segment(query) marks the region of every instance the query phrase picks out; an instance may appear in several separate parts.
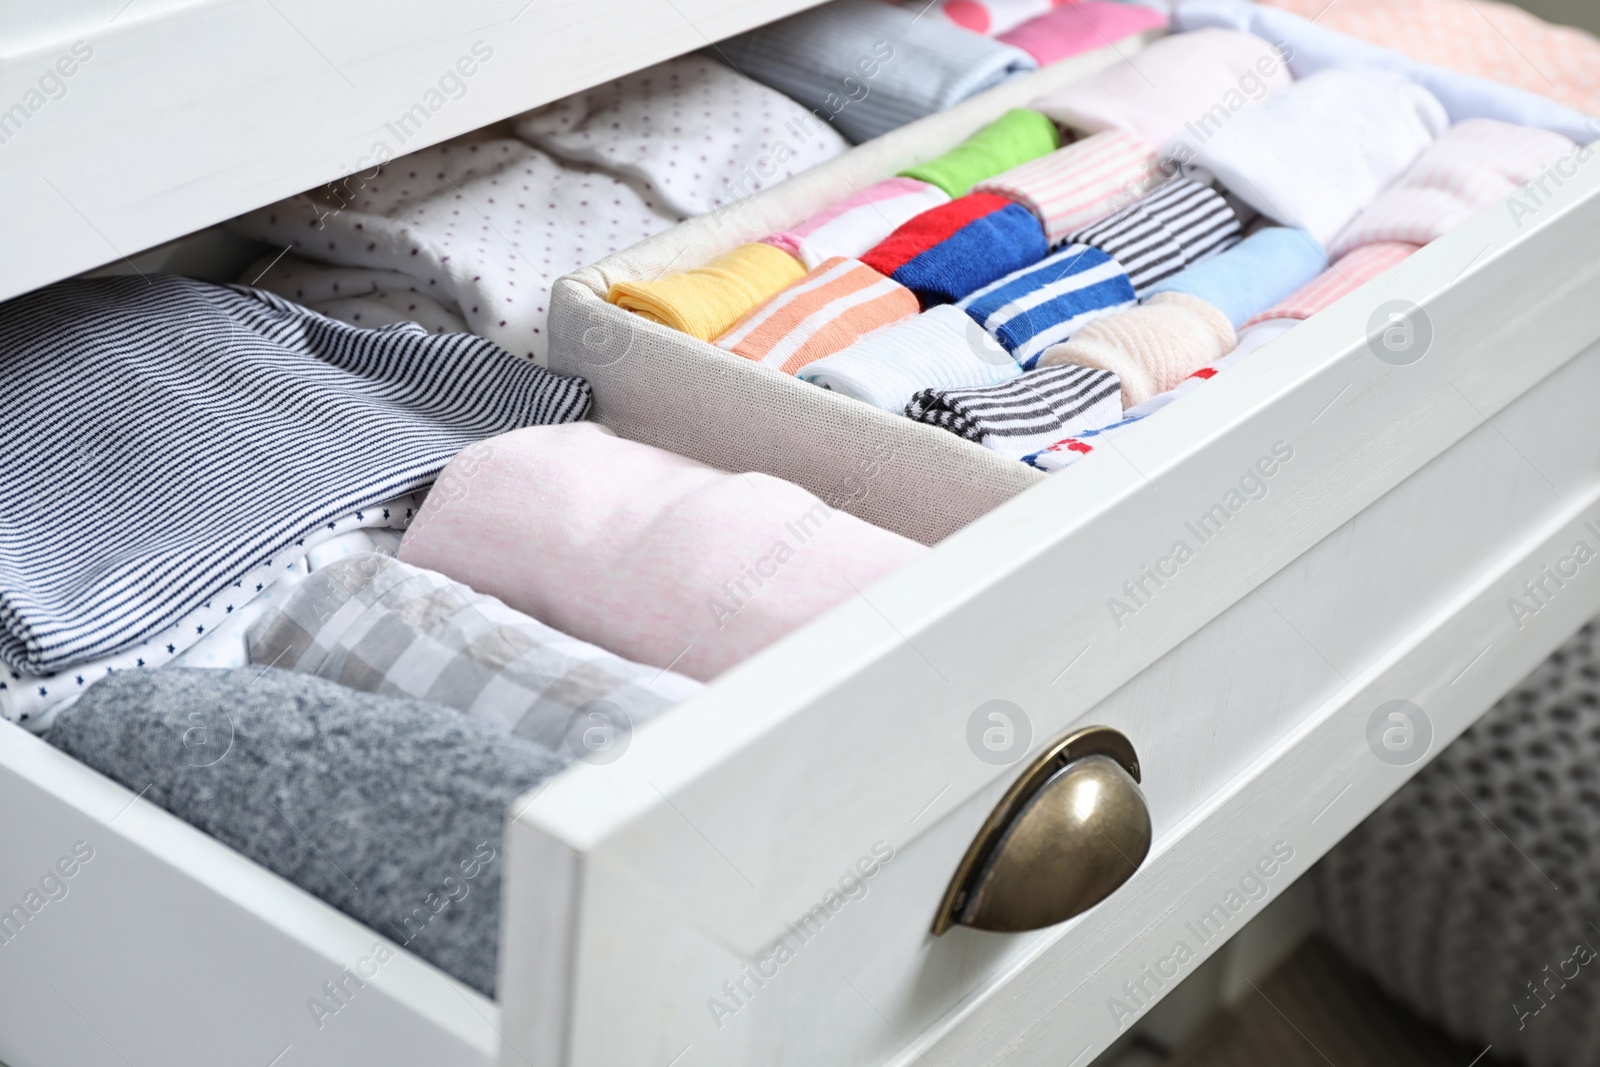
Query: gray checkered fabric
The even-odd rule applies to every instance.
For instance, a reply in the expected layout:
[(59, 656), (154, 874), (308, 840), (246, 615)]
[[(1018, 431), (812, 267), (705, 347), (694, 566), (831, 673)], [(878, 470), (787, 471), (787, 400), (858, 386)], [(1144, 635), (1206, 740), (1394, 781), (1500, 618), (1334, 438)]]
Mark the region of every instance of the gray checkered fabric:
[(704, 685), (682, 675), (635, 663), (569, 636), (446, 577), (379, 554), (363, 554), (336, 562), (312, 574), (290, 597), (279, 612), (262, 620), (248, 634), (251, 662), (312, 674), (362, 691), (434, 701), (460, 710), (492, 727), (546, 745), (566, 759), (595, 754), (595, 744), (608, 745), (615, 731), (626, 731), (702, 690)]

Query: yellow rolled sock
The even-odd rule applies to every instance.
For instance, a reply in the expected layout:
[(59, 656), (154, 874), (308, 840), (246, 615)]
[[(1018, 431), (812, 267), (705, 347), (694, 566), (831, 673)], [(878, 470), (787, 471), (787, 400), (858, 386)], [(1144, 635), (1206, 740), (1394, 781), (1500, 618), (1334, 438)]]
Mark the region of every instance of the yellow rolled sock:
[(1051, 347), (1040, 356), (1038, 367), (1072, 364), (1114, 372), (1122, 383), (1122, 399), (1125, 410), (1175, 387), (1191, 374), (1217, 361), (1237, 347), (1237, 337), (1229, 318), (1209, 302), (1187, 293), (1168, 291), (1151, 296), (1143, 305), (1090, 322), (1065, 342)]
[(749, 311), (805, 276), (805, 266), (787, 253), (767, 244), (751, 243), (737, 247), (703, 267), (672, 274), (654, 281), (614, 283), (606, 298), (619, 307), (708, 342), (716, 340)]

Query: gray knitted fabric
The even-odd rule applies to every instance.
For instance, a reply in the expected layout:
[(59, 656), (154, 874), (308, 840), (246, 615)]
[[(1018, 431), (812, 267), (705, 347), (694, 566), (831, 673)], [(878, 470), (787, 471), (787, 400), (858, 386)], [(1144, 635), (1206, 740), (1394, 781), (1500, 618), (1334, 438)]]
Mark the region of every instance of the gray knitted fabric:
[(1600, 1062), (1600, 780), (1600, 674), (1595, 623), (1590, 623), (1341, 843), (1317, 868), (1326, 929), (1339, 946), (1393, 995), (1459, 1037), (1538, 1067), (1575, 1067)]
[(46, 740), (315, 895), (480, 991), (494, 994), (504, 818), (509, 803), (560, 767), (554, 754), (536, 743), (506, 735), (440, 704), (361, 693), (312, 676), (262, 669), (120, 672), (93, 685), (76, 703), (59, 715)]

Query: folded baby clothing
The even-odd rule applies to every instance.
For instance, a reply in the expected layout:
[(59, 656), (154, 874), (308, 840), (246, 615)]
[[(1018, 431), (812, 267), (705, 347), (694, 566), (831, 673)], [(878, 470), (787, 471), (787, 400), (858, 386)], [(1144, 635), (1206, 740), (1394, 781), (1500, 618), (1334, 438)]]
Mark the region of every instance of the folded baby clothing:
[(310, 674), (363, 691), (430, 701), (454, 708), (495, 729), (540, 743), (566, 761), (587, 755), (582, 736), (597, 716), (602, 732), (627, 731), (701, 691), (701, 684), (678, 674), (632, 662), (560, 632), (448, 578), (375, 553), (338, 561), (301, 582), (278, 611), (260, 621), (249, 634), (250, 662)]
[(850, 346), (864, 334), (919, 313), (919, 302), (909, 289), (856, 260), (836, 258), (826, 262), (746, 315), (716, 342), (719, 347), (791, 375), (813, 362)]
[(54, 716), (99, 680), (117, 672), (158, 669), (167, 665), (219, 668), (243, 667), (249, 663), (244, 641), (244, 629), (283, 602), (314, 568), (333, 562), (350, 551), (397, 550), (402, 529), (421, 506), (421, 496), (409, 494), (373, 507), (361, 508), (329, 520), (257, 566), (252, 567), (215, 594), (182, 615), (176, 622), (150, 637), (119, 651), (86, 659), (56, 672), (31, 673), (13, 668), (0, 669), (0, 717), (38, 733), (49, 728)]
[(595, 423), (506, 434), (489, 442), (491, 453), (463, 477), (467, 492), (431, 495), (401, 546), (400, 560), (445, 574), (567, 633), (639, 662), (708, 680), (926, 552), (927, 548), (829, 507), (796, 485), (759, 473), (730, 474), (648, 445), (619, 438)]
[(1422, 246), (1403, 242), (1381, 242), (1359, 247), (1338, 258), (1331, 267), (1301, 288), (1245, 322), (1247, 328), (1272, 320), (1304, 320), (1320, 312), (1414, 254)]
[[(398, 272), (444, 306), (458, 309), (472, 331), (537, 362), (546, 359), (548, 295), (556, 278), (673, 227), (689, 215), (790, 177), (846, 147), (804, 109), (768, 89), (716, 69), (699, 57), (682, 57), (530, 114), (521, 125), (551, 150), (480, 130), (243, 215), (229, 225), (244, 235), (327, 264)], [(818, 126), (803, 143), (799, 135)]]
[(1336, 257), (1363, 245), (1394, 241), (1424, 245), (1454, 229), (1478, 211), (1503, 200), (1545, 171), (1548, 166), (1579, 151), (1574, 143), (1557, 133), (1485, 119), (1472, 119), (1453, 126), (1433, 144), (1394, 182), (1377, 195), (1337, 237), (1329, 251)]
[(862, 262), (910, 289), (925, 308), (958, 301), (985, 285), (1047, 256), (1049, 246), (1041, 225), (1027, 209), (999, 195), (982, 193), (966, 195), (911, 219), (860, 258)]
[(1084, 245), (1071, 245), (1039, 263), (1018, 271), (975, 292), (957, 304), (999, 342), (1024, 370), (1031, 369), (1044, 349), (1068, 339), (1087, 323), (1136, 303), (1134, 287), (1122, 265), (1104, 251)]
[(694, 217), (734, 202), (842, 154), (850, 147), (834, 129), (797, 103), (703, 55), (686, 55), (562, 98), (515, 118), (513, 128), (517, 138), (565, 162), (592, 165), (625, 180), (680, 218)]
[(1258, 318), (1249, 323), (1238, 332), (1238, 343), (1229, 358), (1236, 356), (1243, 357), (1252, 354), (1283, 335), (1299, 324), (1300, 319), (1282, 318), (1263, 319)]
[(353, 175), (337, 187), (299, 194), (232, 220), (230, 227), (243, 235), (330, 264), (395, 272), (405, 275), (444, 306), (458, 308), (471, 330), (516, 354), (540, 361), (546, 359), (548, 294), (559, 276), (674, 226), (681, 218), (657, 198), (594, 166), (565, 163), (518, 140), (473, 134), (396, 159), (368, 178)]
[(1127, 272), (1137, 294), (1142, 297), (1155, 284), (1208, 257), (1239, 243), (1242, 223), (1235, 208), (1218, 191), (1189, 178), (1174, 179), (1108, 217), (1068, 235), (1069, 242), (1098, 248), (1117, 260)]
[(1267, 227), (1252, 234), (1231, 249), (1207, 259), (1151, 287), (1148, 293), (1184, 292), (1201, 298), (1223, 312), (1237, 330), (1255, 315), (1265, 311), (1318, 277), (1328, 266), (1328, 258), (1319, 242), (1306, 232), (1284, 227)]
[(268, 254), (246, 268), (237, 279), (239, 283), (260, 288), (335, 319), (358, 327), (377, 328), (401, 322), (415, 322), (431, 333), (468, 333), (467, 324), (459, 309), (434, 287), (431, 296), (427, 284), (397, 271), (329, 265), (286, 254)]
[[(1321, 16), (1314, 22), (1289, 12), (1243, 0), (1187, 0), (1173, 12), (1173, 27), (1181, 32), (1213, 27), (1246, 30), (1283, 44), (1293, 76), (1301, 79), (1324, 70), (1355, 67), (1388, 70), (1403, 75), (1432, 94), (1443, 105), (1452, 122), (1486, 118), (1554, 131), (1583, 146), (1600, 139), (1600, 125), (1588, 114), (1533, 91), (1419, 61), (1399, 52), (1326, 27)], [(1474, 8), (1481, 7), (1483, 0), (1471, 0)], [(1550, 83), (1545, 83), (1543, 92), (1551, 92)]]
[(852, 142), (860, 143), (921, 118), (942, 111), (982, 91), (1037, 68), (1037, 63), (1024, 51), (971, 32), (939, 17), (920, 18), (915, 11), (871, 0), (836, 0), (715, 44), (710, 51), (744, 75), (785, 94), (825, 120)]
[(1166, 180), (1155, 148), (1123, 129), (1100, 132), (976, 184), (974, 192), (1000, 194), (1028, 208), (1041, 223), (1052, 246), (1061, 243), (1072, 233), (1143, 197)]
[(1060, 144), (1060, 135), (1054, 123), (1039, 112), (1015, 107), (942, 155), (902, 171), (900, 176), (916, 179), (936, 186), (953, 198), (963, 196), (977, 183), (1056, 150)]
[(1287, 90), (1293, 81), (1284, 60), (1269, 41), (1245, 32), (1217, 29), (1168, 36), (1093, 75), (1060, 88), (1035, 101), (1030, 105), (1063, 125), (1086, 134), (1119, 129), (1135, 135), (1148, 144), (1161, 146), (1192, 124), (1222, 124)]
[(0, 513), (0, 541), (11, 547), (0, 559), (0, 662), (14, 670), (40, 675), (125, 650), (159, 633), (330, 522), (429, 485), (450, 458), (476, 440), (519, 426), (583, 418), (591, 402), (587, 382), (548, 371), (471, 335), (432, 336), (414, 323), (362, 331), (262, 292), (159, 275), (71, 280), (31, 293), (0, 306), (0, 393), (8, 416), (0, 430), (0, 484), (29, 506)]
[(364, 693), (308, 675), (251, 668), (230, 671), (172, 670), (119, 674), (99, 682), (58, 718), (46, 739), (61, 750), (488, 996), (494, 994), (506, 810), (515, 800), (559, 770), (561, 762), (544, 746), (503, 734), (439, 704)]
[(1343, 0), (1331, 5), (1322, 0), (1264, 0), (1266, 4), (1316, 21), (1327, 28), (1400, 50), (1415, 60), (1486, 78), (1545, 96), (1590, 115), (1600, 114), (1600, 41), (1589, 31), (1549, 23), (1521, 8), (1495, 0)]
[(1066, 437), (1116, 422), (1122, 415), (1121, 388), (1115, 373), (1079, 366), (1065, 365), (1030, 371), (1002, 384), (966, 389), (928, 389), (914, 395), (904, 413), (912, 419), (940, 427), (997, 452), (1019, 459)]
[(849, 197), (787, 231), (766, 236), (762, 241), (788, 253), (810, 270), (835, 257), (853, 258), (862, 255), (885, 238), (899, 226), (925, 211), (949, 202), (951, 198), (938, 187), (911, 178), (897, 177), (884, 180), (852, 193)]
[(905, 6), (915, 12), (925, 12), (931, 17), (935, 12), (956, 25), (973, 32), (990, 36), (999, 36), (1014, 28), (1065, 4), (1073, 4), (1075, 0), (932, 0), (931, 9), (928, 0), (904, 0)]
[(717, 339), (758, 305), (806, 276), (805, 268), (791, 256), (765, 243), (746, 243), (718, 257), (705, 266), (671, 274), (652, 281), (616, 281), (607, 296), (608, 301), (628, 311), (709, 342)]
[(1145, 304), (1089, 323), (1069, 341), (1046, 350), (1039, 361), (1041, 366), (1072, 364), (1110, 371), (1120, 380), (1124, 408), (1131, 408), (1179, 384), (1185, 377), (1227, 355), (1236, 346), (1236, 332), (1225, 314), (1203, 299), (1182, 292), (1166, 292), (1151, 296)]
[(1431, 94), (1399, 74), (1371, 69), (1333, 69), (1309, 76), (1261, 106), (1238, 115), (1203, 139), (1182, 135), (1167, 144), (1165, 155), (1204, 168), (1236, 195), (1264, 215), (1284, 225), (1306, 230), (1326, 247), (1366, 204), (1407, 169), (1450, 125), (1444, 109)]
[(982, 386), (1007, 381), (1023, 373), (1013, 357), (966, 313), (952, 305), (942, 305), (865, 336), (848, 348), (810, 364), (799, 372), (800, 379), (896, 414), (902, 413), (913, 395), (922, 389)]
[(1073, 56), (1107, 47), (1135, 34), (1165, 27), (1169, 21), (1163, 12), (1135, 4), (1097, 0), (1079, 0), (1065, 4), (997, 36), (1000, 41), (1016, 46), (1029, 54), (1043, 67)]

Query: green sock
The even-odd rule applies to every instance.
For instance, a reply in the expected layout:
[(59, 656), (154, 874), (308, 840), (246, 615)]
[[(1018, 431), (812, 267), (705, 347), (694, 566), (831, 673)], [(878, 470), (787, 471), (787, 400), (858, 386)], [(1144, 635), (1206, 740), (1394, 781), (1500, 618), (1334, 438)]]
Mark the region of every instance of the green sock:
[(1009, 111), (953, 149), (934, 159), (900, 172), (900, 176), (922, 180), (938, 187), (954, 198), (963, 195), (977, 183), (1053, 151), (1059, 147), (1059, 134), (1053, 122), (1041, 113), (1030, 109), (1018, 108)]

